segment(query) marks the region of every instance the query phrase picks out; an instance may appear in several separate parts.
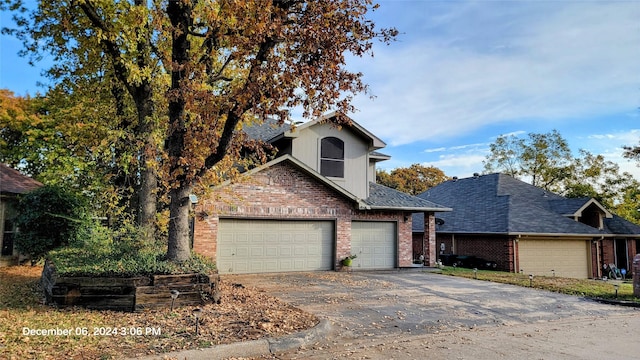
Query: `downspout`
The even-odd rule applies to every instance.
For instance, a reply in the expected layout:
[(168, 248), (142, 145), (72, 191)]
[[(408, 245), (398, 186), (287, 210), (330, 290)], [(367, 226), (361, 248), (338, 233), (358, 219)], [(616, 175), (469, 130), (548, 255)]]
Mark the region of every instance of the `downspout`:
[(517, 243), (518, 243), (521, 236), (519, 233), (516, 238), (513, 239), (513, 272), (517, 274), (519, 272), (517, 260), (517, 251), (518, 253), (517, 247)]
[(451, 248), (451, 254), (455, 254), (457, 253), (456, 248), (455, 234), (451, 234), (452, 245)]
[[(422, 242), (421, 256), (423, 257), (422, 262), (423, 267), (425, 264), (425, 260), (427, 260), (426, 253), (427, 255), (427, 246), (429, 246), (425, 244), (425, 238), (424, 231), (427, 231), (426, 227), (423, 231), (423, 234), (421, 244)], [(429, 213), (425, 212), (423, 214), (424, 217), (428, 216), (428, 214)], [(436, 253), (435, 258), (438, 259), (439, 259), (439, 257)], [(434, 212), (434, 216), (435, 218), (435, 214)], [(428, 262), (426, 265), (428, 266)], [(437, 253), (437, 248), (436, 251)], [(438, 261), (440, 260), (435, 260)]]
[(601, 238), (595, 241), (596, 253), (596, 278), (601, 278), (602, 275), (601, 270), (602, 272), (601, 262), (600, 249), (604, 236), (599, 237)]

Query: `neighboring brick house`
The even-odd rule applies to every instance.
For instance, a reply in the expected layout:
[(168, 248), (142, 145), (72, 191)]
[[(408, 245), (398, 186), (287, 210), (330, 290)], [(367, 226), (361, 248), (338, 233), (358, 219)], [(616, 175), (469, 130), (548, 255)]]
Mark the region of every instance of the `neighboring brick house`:
[(434, 212), (451, 210), (434, 203), (379, 185), (375, 183), (376, 163), (390, 158), (376, 151), (385, 146), (384, 142), (356, 123), (338, 128), (324, 121), (326, 117), (295, 126), (276, 126), (274, 121), (243, 129), (250, 137), (272, 144), (278, 151), (277, 156), (267, 163), (246, 172), (241, 180), (217, 187), (210, 196), (197, 204), (195, 214), (193, 250), (215, 259), (220, 273), (250, 273), (323, 270), (338, 270), (341, 266), (341, 260), (352, 254), (359, 256), (353, 261), (353, 269), (358, 270), (412, 267), (415, 260), (412, 247), (412, 213), (420, 212), (424, 215), (422, 226), (428, 230), (422, 240), (426, 265), (435, 264), (435, 243)]
[[(453, 208), (451, 212), (439, 214), (436, 229), (436, 246), (439, 254), (473, 255), (497, 262), (500, 269), (513, 272), (522, 271), (526, 274), (543, 275), (553, 275), (580, 278), (598, 278), (609, 273), (602, 270), (604, 265), (614, 264), (620, 269), (630, 270), (633, 257), (639, 249), (640, 227), (613, 214), (592, 198), (566, 198), (531, 185), (504, 174), (491, 174), (467, 178), (449, 180), (417, 196)], [(422, 237), (421, 214), (414, 214), (413, 231), (416, 238)]]
[(41, 183), (33, 179), (22, 174), (16, 170), (6, 165), (0, 163), (0, 261), (0, 266), (15, 265), (19, 263), (19, 255), (17, 251), (14, 247), (14, 235), (17, 230), (14, 223), (15, 218), (17, 214), (18, 196), (41, 187)]

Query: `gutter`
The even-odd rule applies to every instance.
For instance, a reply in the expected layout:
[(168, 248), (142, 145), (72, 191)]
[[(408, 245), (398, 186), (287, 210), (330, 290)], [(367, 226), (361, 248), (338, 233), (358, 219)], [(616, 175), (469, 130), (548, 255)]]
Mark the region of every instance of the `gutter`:
[(405, 211), (428, 212), (446, 212), (453, 211), (453, 209), (451, 208), (434, 208), (412, 207), (404, 207), (382, 206), (373, 206), (367, 205), (368, 209), (375, 210), (386, 210)]

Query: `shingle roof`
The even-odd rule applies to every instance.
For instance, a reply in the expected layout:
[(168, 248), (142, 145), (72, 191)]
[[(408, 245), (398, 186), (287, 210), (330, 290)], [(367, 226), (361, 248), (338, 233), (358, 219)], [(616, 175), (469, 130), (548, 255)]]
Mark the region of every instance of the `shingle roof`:
[(640, 226), (630, 222), (614, 214), (613, 217), (609, 219), (605, 219), (604, 223), (605, 227), (605, 231), (610, 234), (627, 235), (636, 235), (640, 234)]
[(0, 164), (0, 193), (7, 194), (23, 194), (42, 186), (43, 184), (29, 177), (22, 174), (18, 171), (4, 164)]
[[(458, 233), (549, 234), (595, 235), (618, 233), (623, 230), (630, 231), (640, 230), (640, 228), (623, 219), (616, 217), (605, 221), (605, 230), (600, 230), (576, 221), (563, 215), (574, 213), (592, 199), (588, 198), (569, 199), (523, 182), (505, 174), (491, 174), (475, 177), (447, 181), (417, 196), (452, 208), (452, 212), (439, 214), (438, 217), (444, 220), (444, 224), (438, 227), (437, 231)], [(419, 215), (414, 216), (414, 231), (423, 231), (423, 222)]]
[(373, 209), (393, 209), (404, 210), (427, 211), (451, 211), (451, 209), (432, 202), (399, 191), (376, 183), (370, 182), (369, 185), (369, 197), (363, 201)]
[(252, 124), (244, 127), (243, 129), (246, 134), (252, 139), (268, 142), (273, 139), (283, 134), (288, 131), (293, 127), (289, 124), (285, 124), (279, 125), (278, 120), (271, 118), (267, 118), (263, 123), (259, 124)]
[(555, 212), (561, 214), (572, 214), (579, 210), (586, 202), (590, 200), (590, 198), (561, 198), (563, 199), (550, 200), (549, 203), (550, 208)]

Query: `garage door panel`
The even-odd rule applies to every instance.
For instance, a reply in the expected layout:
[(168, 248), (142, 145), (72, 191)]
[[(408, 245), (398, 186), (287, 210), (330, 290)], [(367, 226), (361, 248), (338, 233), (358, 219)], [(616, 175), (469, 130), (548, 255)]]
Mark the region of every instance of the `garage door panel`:
[(254, 268), (252, 270), (257, 273), (264, 272), (276, 272), (278, 268), (278, 261), (276, 260), (266, 260), (263, 262), (253, 262), (256, 264)]
[(270, 246), (268, 246), (264, 248), (264, 256), (269, 257), (275, 257), (279, 256), (279, 249), (276, 247)]
[(352, 224), (352, 253), (358, 256), (353, 263), (354, 268), (359, 269), (389, 269), (395, 267), (396, 251), (396, 224), (393, 222), (374, 222), (354, 221)]
[(553, 269), (557, 276), (577, 278), (585, 278), (589, 277), (589, 263), (590, 261), (587, 241), (577, 240), (544, 240), (520, 240), (519, 245), (519, 253), (520, 267), (526, 274), (543, 275), (550, 276)]
[(245, 262), (241, 262), (236, 264), (235, 265), (238, 270), (239, 271), (243, 271), (247, 272), (249, 269), (248, 264)]
[(334, 227), (332, 221), (292, 221), (221, 219), (219, 227), (217, 260), (220, 273), (246, 273), (329, 270), (333, 267), (333, 247)]
[(314, 255), (312, 256), (320, 255), (322, 254), (322, 250), (320, 247), (316, 246), (310, 246), (307, 250), (308, 255)]

